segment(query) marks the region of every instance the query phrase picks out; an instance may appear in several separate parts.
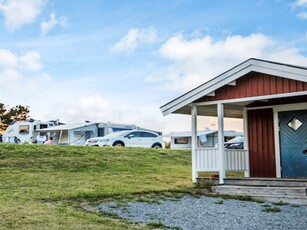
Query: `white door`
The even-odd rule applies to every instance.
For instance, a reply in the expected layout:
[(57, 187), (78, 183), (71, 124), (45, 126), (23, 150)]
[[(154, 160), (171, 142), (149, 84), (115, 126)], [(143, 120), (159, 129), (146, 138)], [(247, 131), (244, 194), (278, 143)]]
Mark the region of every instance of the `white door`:
[(142, 147), (141, 144), (140, 132), (135, 131), (137, 132), (132, 132), (127, 134), (124, 138), (125, 138), (125, 146), (130, 147), (128, 146), (133, 147)]
[(155, 142), (157, 137), (156, 135), (148, 132), (140, 132), (141, 139), (141, 143), (142, 147), (148, 147), (148, 148), (152, 147), (152, 146)]

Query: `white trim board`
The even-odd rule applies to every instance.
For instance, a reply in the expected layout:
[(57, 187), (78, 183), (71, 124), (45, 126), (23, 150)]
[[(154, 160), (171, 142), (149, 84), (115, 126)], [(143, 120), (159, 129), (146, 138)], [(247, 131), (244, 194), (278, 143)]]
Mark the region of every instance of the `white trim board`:
[(276, 99), (286, 97), (304, 96), (307, 95), (307, 91), (302, 91), (298, 92), (288, 93), (280, 94), (268, 95), (251, 97), (232, 99), (222, 100), (205, 102), (193, 103), (192, 105), (196, 106), (209, 105), (214, 105), (220, 103), (226, 104), (231, 103), (236, 103), (252, 101), (272, 99)]
[(288, 111), (287, 109), (292, 108), (290, 111), (299, 110), (303, 110), (307, 109), (307, 102), (303, 102), (301, 103), (296, 103), (281, 105), (271, 105), (267, 106), (251, 107), (245, 109), (248, 110), (253, 110), (264, 109), (273, 108), (273, 112), (275, 111), (279, 112), (280, 111)]

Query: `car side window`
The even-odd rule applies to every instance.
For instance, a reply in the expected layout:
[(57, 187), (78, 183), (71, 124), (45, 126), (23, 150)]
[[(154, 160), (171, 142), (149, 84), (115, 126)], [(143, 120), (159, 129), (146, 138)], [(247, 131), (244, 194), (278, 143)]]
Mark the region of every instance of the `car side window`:
[(129, 133), (125, 136), (126, 138), (130, 137), (131, 138), (140, 137), (140, 132), (133, 132)]
[(150, 138), (155, 138), (158, 136), (156, 135), (151, 133), (145, 132), (141, 132), (141, 137)]

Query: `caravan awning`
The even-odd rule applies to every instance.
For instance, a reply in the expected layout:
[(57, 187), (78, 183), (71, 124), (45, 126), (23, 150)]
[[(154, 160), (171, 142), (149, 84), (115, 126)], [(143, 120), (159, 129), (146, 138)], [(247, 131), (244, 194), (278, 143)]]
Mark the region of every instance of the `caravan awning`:
[(94, 125), (97, 123), (79, 123), (77, 124), (73, 124), (63, 125), (55, 126), (43, 129), (37, 129), (36, 132), (53, 132), (67, 130), (71, 130), (79, 128), (87, 127), (88, 126)]

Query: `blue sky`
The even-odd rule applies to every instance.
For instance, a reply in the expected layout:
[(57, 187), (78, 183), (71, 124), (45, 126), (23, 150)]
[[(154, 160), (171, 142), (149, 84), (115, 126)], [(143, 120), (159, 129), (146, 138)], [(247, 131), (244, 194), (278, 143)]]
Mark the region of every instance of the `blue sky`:
[[(86, 120), (107, 122), (130, 123), (166, 132), (190, 129), (190, 118), (186, 116), (174, 115), (163, 117), (158, 107), (251, 57), (307, 66), (307, 0), (193, 0), (90, 0), (86, 1), (76, 0), (0, 0), (0, 101), (10, 106), (18, 104), (30, 105), (31, 117), (42, 120), (57, 119), (69, 123), (82, 122)], [(215, 128), (216, 120), (212, 118), (201, 118), (198, 129)], [(242, 129), (241, 121), (225, 122), (228, 129)]]

